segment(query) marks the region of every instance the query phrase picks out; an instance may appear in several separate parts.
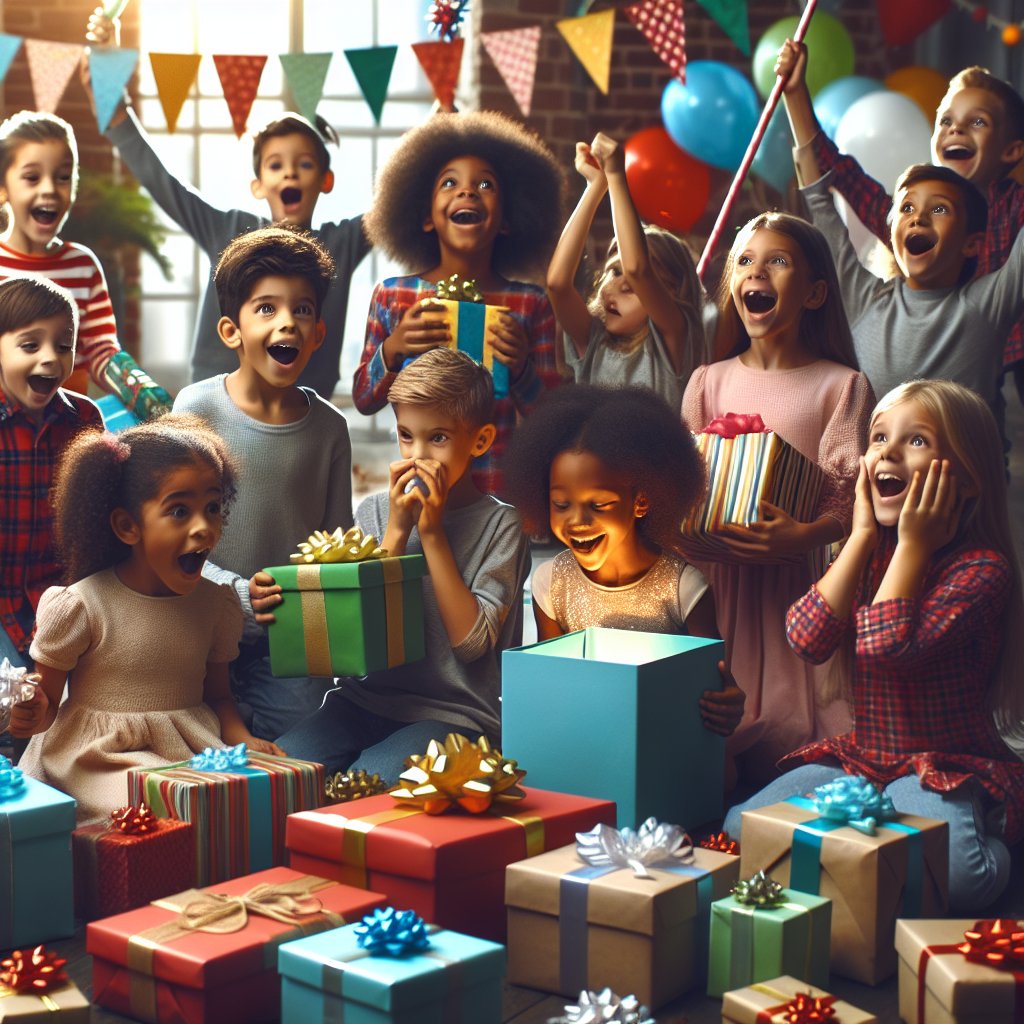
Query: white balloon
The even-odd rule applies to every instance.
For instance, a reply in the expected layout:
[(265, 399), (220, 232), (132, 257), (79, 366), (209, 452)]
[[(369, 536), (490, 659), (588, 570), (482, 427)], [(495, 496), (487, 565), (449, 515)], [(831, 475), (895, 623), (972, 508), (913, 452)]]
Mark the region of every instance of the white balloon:
[(931, 126), (915, 101), (899, 93), (883, 90), (865, 95), (854, 102), (839, 121), (834, 140), (840, 151), (855, 157), (867, 173), (881, 183), (891, 193), (900, 174), (911, 164), (931, 161), (930, 148)]

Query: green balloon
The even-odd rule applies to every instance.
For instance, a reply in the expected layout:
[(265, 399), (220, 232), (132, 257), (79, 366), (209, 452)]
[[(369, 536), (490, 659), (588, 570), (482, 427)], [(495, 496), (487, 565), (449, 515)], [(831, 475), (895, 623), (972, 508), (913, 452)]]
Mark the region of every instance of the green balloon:
[[(849, 35), (839, 20), (827, 13), (818, 10), (812, 17), (804, 41), (808, 49), (808, 59), (806, 79), (811, 97), (833, 80), (851, 75), (854, 68), (854, 47)], [(757, 44), (753, 57), (752, 75), (755, 86), (763, 98), (767, 98), (776, 82), (774, 68), (779, 51), (787, 39), (792, 39), (798, 23), (798, 17), (789, 17), (778, 21), (768, 28)]]

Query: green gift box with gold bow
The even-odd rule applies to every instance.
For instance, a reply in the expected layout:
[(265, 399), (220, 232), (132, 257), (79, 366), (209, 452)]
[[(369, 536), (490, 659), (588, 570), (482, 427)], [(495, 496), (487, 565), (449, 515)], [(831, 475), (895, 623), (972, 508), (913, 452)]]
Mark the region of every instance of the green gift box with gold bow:
[(396, 557), (374, 558), (358, 562), (299, 564), (265, 569), (282, 588), (283, 602), (274, 609), (275, 621), (268, 629), (272, 673), (279, 677), (362, 675), (422, 659), (425, 655), (422, 582), (427, 567), (422, 554)]

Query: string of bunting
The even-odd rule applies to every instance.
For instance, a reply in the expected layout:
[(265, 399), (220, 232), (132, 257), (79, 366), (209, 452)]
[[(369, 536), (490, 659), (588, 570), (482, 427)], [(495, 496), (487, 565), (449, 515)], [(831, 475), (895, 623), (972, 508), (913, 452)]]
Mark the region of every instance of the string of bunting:
[(1024, 37), (1024, 21), (1010, 21), (993, 15), (985, 4), (972, 2), (974, 0), (953, 0), (954, 6), (958, 9), (968, 14), (975, 23), (982, 24), (999, 32), (1004, 46), (1013, 47), (1018, 45)]

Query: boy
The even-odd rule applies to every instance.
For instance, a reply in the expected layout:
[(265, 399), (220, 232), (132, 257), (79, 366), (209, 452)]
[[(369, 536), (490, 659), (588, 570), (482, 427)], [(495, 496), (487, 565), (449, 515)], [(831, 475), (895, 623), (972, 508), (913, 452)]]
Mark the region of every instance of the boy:
[(237, 370), (185, 387), (173, 408), (202, 415), (226, 442), (239, 465), (238, 493), (215, 553), (216, 565), (206, 562), (203, 573), (215, 581), (234, 584), (247, 618), (240, 657), (232, 666), (232, 684), (237, 700), (252, 717), (251, 732), (269, 740), (320, 705), (330, 679), (277, 679), (271, 674), (266, 636), (253, 615), (253, 606), (268, 593), (279, 592), (264, 567), (288, 564), (290, 552), (314, 530), (351, 526), (351, 451), (346, 421), (338, 409), (296, 381), (325, 338), (321, 313), (335, 267), (328, 252), (311, 235), (279, 226), (244, 233), (226, 248), (215, 269), (214, 281), (222, 312), (217, 328), (222, 344), (237, 356)]
[[(529, 547), (514, 509), (477, 489), (470, 473), (471, 460), (487, 451), (495, 437), (491, 374), (463, 353), (442, 347), (425, 353), (396, 375), (387, 397), (394, 410), (401, 458), (390, 466), (390, 490), (368, 497), (357, 510), (357, 524), (380, 539), (391, 555), (423, 553), (429, 574), (424, 581), (426, 660), (374, 673), (363, 679), (344, 679), (316, 713), (284, 735), (278, 742), (295, 757), (310, 757), (325, 764), (328, 772), (360, 767), (395, 783), (407, 756), (452, 731), (500, 740), (500, 652), (522, 642), (522, 590), (530, 568)], [(276, 598), (266, 601), (265, 609), (280, 601)]]

